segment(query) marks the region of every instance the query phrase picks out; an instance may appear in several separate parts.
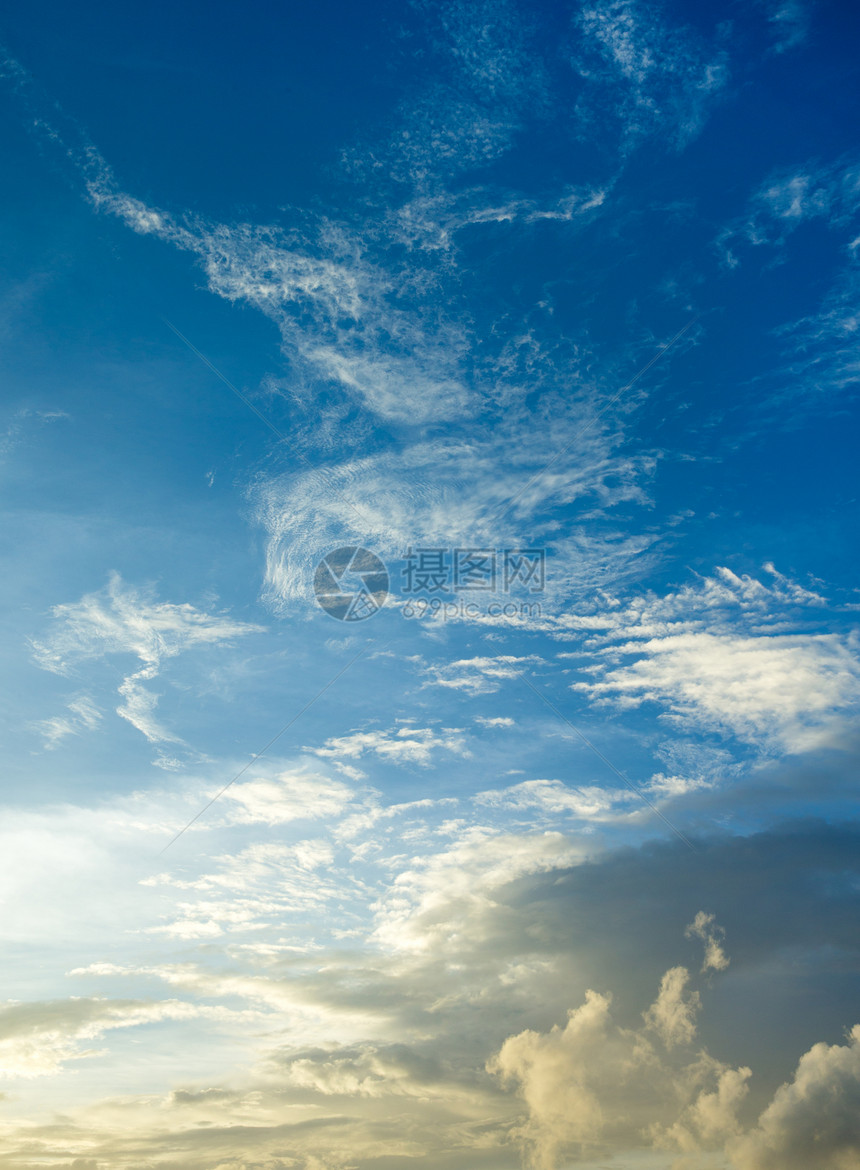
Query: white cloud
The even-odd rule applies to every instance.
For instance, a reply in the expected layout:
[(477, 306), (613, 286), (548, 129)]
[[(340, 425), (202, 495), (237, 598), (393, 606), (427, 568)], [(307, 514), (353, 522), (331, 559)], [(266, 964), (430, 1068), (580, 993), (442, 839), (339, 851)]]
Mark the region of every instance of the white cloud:
[(415, 954), (432, 954), (437, 957), (466, 946), (480, 948), (485, 927), (484, 916), (494, 904), (495, 890), (519, 877), (575, 863), (585, 855), (585, 848), (558, 832), (513, 834), (499, 833), (477, 826), (461, 829), (454, 845), (439, 852), (415, 858), (399, 872), (378, 905), (375, 937), (388, 949)]
[(607, 819), (619, 802), (626, 803), (635, 797), (627, 790), (602, 789), (596, 786), (570, 787), (558, 780), (536, 779), (522, 782), (502, 790), (489, 790), (479, 793), (475, 799), (478, 804), (512, 810), (536, 809), (549, 814), (568, 813), (587, 820)]
[(749, 638), (727, 634), (686, 633), (616, 646), (614, 654), (635, 656), (634, 663), (605, 671), (600, 681), (576, 683), (572, 686), (594, 698), (612, 698), (624, 706), (637, 706), (646, 701), (660, 702), (677, 721), (729, 732), (746, 741), (770, 743), (791, 751), (808, 750), (829, 740), (841, 727), (840, 715), (860, 700), (860, 663), (854, 650), (838, 635), (792, 635)]
[(353, 798), (352, 788), (342, 782), (304, 768), (283, 769), (280, 765), (257, 765), (251, 773), (251, 778), (231, 785), (224, 793), (220, 800), (233, 803), (227, 814), (229, 824), (285, 824), (296, 820), (329, 818), (340, 814)]
[(549, 547), (552, 551), (552, 573), (539, 600), (549, 607), (576, 590), (622, 579), (653, 541), (649, 536), (620, 532), (612, 522), (598, 529), (583, 522), (560, 534), (552, 522), (538, 519), (558, 504), (578, 501), (599, 516), (623, 502), (645, 503), (642, 483), (652, 475), (653, 463), (649, 458), (618, 458), (611, 453), (612, 432), (595, 423), (597, 408), (594, 402), (560, 405), (552, 427), (557, 450), (565, 452), (565, 458), (550, 468), (545, 433), (516, 408), (494, 432), (476, 420), (468, 442), (451, 439), (414, 443), (405, 448), (337, 462), (319, 470), (264, 478), (251, 490), (256, 517), (267, 533), (265, 597), (277, 609), (300, 599), (311, 605), (313, 573), (322, 556), (338, 545), (355, 543), (357, 525), (363, 542), (390, 565), (393, 595), (398, 596), (403, 585), (395, 572), (408, 547), (449, 548)]
[(685, 994), (690, 974), (684, 967), (676, 967), (667, 971), (662, 977), (657, 998), (644, 1015), (646, 1027), (654, 1032), (668, 1049), (684, 1044), (689, 1044), (694, 1040), (696, 1032), (696, 1018), (701, 1006), (701, 999), (697, 990)]
[(577, 22), (581, 37), (575, 44), (573, 62), (587, 86), (577, 109), (590, 134), (604, 124), (606, 113), (620, 126), (622, 152), (629, 150), (647, 136), (662, 135), (679, 149), (699, 133), (709, 107), (726, 84), (728, 73), (725, 52), (705, 49), (690, 30), (670, 27), (661, 21), (658, 8), (629, 0), (604, 0), (582, 7)]
[(90, 1045), (112, 1030), (137, 1027), (163, 1021), (178, 1021), (204, 1018), (223, 1021), (242, 1018), (243, 1014), (226, 1008), (201, 1005), (175, 1000), (163, 1000), (155, 1002), (68, 999), (54, 1002), (8, 1003), (0, 1009), (0, 1077), (11, 1079), (50, 1076), (61, 1072), (66, 1062), (104, 1055)]
[(587, 666), (592, 678), (571, 685), (594, 700), (611, 701), (623, 707), (637, 707), (646, 702), (659, 702), (668, 718), (680, 724), (727, 733), (763, 747), (801, 752), (843, 736), (847, 713), (860, 699), (860, 661), (854, 635), (784, 632), (805, 625), (826, 605), (821, 595), (795, 584), (765, 565), (773, 580), (771, 585), (721, 569), (715, 577), (663, 597), (648, 596), (573, 619), (569, 626), (586, 633), (585, 652), (595, 657)]
[[(165, 661), (198, 646), (231, 643), (234, 638), (262, 630), (259, 626), (235, 621), (223, 615), (209, 615), (190, 605), (155, 601), (151, 592), (127, 585), (115, 573), (104, 590), (84, 596), (79, 602), (57, 605), (52, 609), (53, 625), (47, 636), (32, 643), (35, 660), (45, 669), (63, 675), (73, 674), (77, 662), (131, 653), (143, 663), (143, 668), (125, 677), (117, 688), (124, 701), (116, 710), (153, 743), (179, 743), (183, 742), (160, 724), (154, 714), (159, 697), (141, 684), (157, 677)], [(90, 706), (71, 708), (78, 720), (52, 725), (61, 735), (96, 726), (91, 701), (85, 700)]]
[(93, 730), (102, 722), (103, 714), (88, 695), (77, 695), (66, 704), (66, 709), (70, 712), (70, 716), (58, 716), (34, 723), (34, 729), (40, 731), (44, 737), (44, 747), (49, 751), (57, 748), (64, 739), (71, 735), (78, 735), (85, 731)]
[(444, 750), (460, 756), (470, 755), (459, 729), (443, 728), (440, 734), (431, 729), (408, 726), (395, 730), (359, 732), (326, 740), (322, 747), (311, 749), (318, 756), (339, 760), (359, 758), (367, 753), (373, 753), (381, 758), (395, 763), (429, 765), (435, 750)]
[(492, 657), (480, 656), (469, 659), (456, 660), (442, 666), (431, 666), (429, 684), (466, 692), (472, 695), (491, 693), (499, 690), (502, 681), (514, 679), (527, 667), (541, 662), (540, 657), (534, 655), (524, 656), (501, 655)]
[(860, 163), (842, 158), (835, 163), (825, 164), (815, 161), (800, 167), (785, 168), (772, 174), (752, 195), (748, 209), (742, 217), (728, 225), (718, 236), (718, 245), (730, 266), (735, 268), (739, 264), (738, 245), (781, 247), (802, 224), (818, 220), (835, 230), (851, 230), (860, 209)]
[(788, 52), (804, 42), (808, 36), (811, 14), (811, 4), (805, 0), (759, 0), (767, 13), (768, 20), (772, 27), (774, 36), (774, 52), (779, 53)]
[(780, 327), (776, 333), (785, 340), (784, 363), (775, 370), (770, 381), (774, 386), (773, 400), (778, 403), (791, 402), (795, 409), (820, 409), (829, 405), (827, 399), (854, 389), (860, 374), (860, 313), (857, 308), (860, 291), (860, 273), (854, 256), (852, 261), (824, 297), (817, 311), (801, 319)]

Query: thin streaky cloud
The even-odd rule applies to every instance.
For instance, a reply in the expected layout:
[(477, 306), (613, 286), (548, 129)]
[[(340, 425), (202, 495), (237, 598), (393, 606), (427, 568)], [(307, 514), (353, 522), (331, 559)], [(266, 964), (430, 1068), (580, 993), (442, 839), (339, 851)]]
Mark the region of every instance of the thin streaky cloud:
[(577, 430), (568, 443), (550, 459), (544, 467), (540, 470), (507, 501), (493, 518), (494, 520), (503, 517), (525, 493), (535, 484), (542, 479), (553, 466), (570, 451), (571, 447), (588, 432), (611, 407), (647, 373), (660, 359), (664, 357), (680, 338), (685, 335), (695, 322), (700, 318), (701, 314), (697, 314), (680, 330), (637, 372), (635, 376), (612, 395), (584, 426)]
[(520, 671), (515, 671), (518, 678), (536, 694), (547, 707), (560, 719), (571, 728), (586, 745), (622, 782), (628, 788), (640, 798), (691, 851), (696, 852), (696, 847), (665, 815), (659, 808), (652, 803), (641, 789), (631, 781), (573, 724), (569, 718), (565, 715)]
[[(248, 771), (261, 756), (265, 755), (275, 742), (291, 727), (361, 658), (373, 647), (365, 646), (338, 671), (266, 744), (206, 803), (194, 817), (175, 834), (158, 853), (162, 855), (211, 808), (222, 795)], [(385, 649), (386, 642), (381, 649)]]

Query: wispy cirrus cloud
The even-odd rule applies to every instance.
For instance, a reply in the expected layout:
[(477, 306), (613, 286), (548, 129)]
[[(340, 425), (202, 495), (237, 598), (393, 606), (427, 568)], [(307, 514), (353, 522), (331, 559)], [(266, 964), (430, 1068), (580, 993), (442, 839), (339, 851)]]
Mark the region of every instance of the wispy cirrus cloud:
[(803, 165), (784, 168), (772, 174), (754, 191), (744, 214), (722, 230), (717, 242), (727, 264), (735, 268), (741, 261), (739, 246), (781, 248), (801, 225), (818, 220), (833, 230), (850, 230), (860, 211), (860, 167), (855, 158), (843, 158), (829, 163), (811, 159)]
[(66, 710), (70, 713), (35, 722), (33, 727), (44, 736), (44, 747), (50, 751), (55, 750), (69, 735), (79, 735), (86, 731), (93, 730), (102, 722), (103, 714), (88, 695), (78, 695), (66, 703)]
[(456, 660), (440, 666), (430, 666), (428, 684), (461, 691), (471, 695), (492, 693), (498, 690), (503, 681), (517, 678), (521, 671), (542, 661), (539, 656), (531, 655), (526, 656), (498, 655)]
[(160, 1022), (202, 1019), (225, 1021), (251, 1018), (253, 1013), (232, 1010), (222, 1006), (208, 1006), (175, 999), (148, 1001), (73, 998), (50, 1002), (8, 1003), (0, 1007), (0, 1077), (5, 1079), (32, 1078), (58, 1075), (68, 1062), (89, 1059), (103, 1055), (103, 1050), (93, 1049), (92, 1044), (113, 1030), (140, 1027)]
[[(261, 626), (235, 621), (224, 615), (209, 615), (191, 605), (156, 601), (152, 590), (132, 587), (114, 573), (105, 589), (84, 596), (79, 602), (56, 605), (52, 612), (52, 625), (47, 635), (32, 642), (33, 656), (42, 668), (61, 675), (73, 675), (78, 663), (120, 655), (133, 655), (144, 665), (124, 678), (117, 688), (124, 701), (115, 711), (154, 744), (181, 743), (181, 739), (160, 724), (155, 715), (159, 697), (143, 684), (157, 678), (165, 662), (194, 648), (206, 645), (231, 644), (235, 638), (261, 631)], [(92, 705), (79, 705), (73, 712), (78, 721), (44, 724), (42, 728), (54, 737), (97, 726)]]
[(773, 36), (773, 51), (778, 54), (787, 53), (803, 44), (807, 38), (810, 29), (813, 5), (810, 0), (759, 0), (759, 4), (766, 14)]
[(584, 5), (575, 18), (578, 36), (573, 43), (573, 64), (585, 84), (576, 109), (585, 134), (593, 135), (597, 126), (614, 125), (624, 154), (648, 138), (660, 137), (679, 150), (700, 132), (707, 112), (728, 81), (728, 57), (722, 48), (704, 45), (692, 30), (672, 26), (665, 21), (659, 7), (630, 0), (605, 0), (601, 3)]

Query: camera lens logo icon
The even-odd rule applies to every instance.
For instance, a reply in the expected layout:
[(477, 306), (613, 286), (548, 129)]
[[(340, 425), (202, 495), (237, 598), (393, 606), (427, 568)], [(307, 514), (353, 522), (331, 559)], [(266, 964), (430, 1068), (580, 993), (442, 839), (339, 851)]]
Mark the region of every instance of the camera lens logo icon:
[(372, 616), (385, 604), (389, 590), (389, 575), (384, 563), (372, 552), (359, 546), (344, 546), (326, 555), (316, 568), (314, 579), (314, 591), (318, 604), (335, 620), (352, 622), (364, 620)]

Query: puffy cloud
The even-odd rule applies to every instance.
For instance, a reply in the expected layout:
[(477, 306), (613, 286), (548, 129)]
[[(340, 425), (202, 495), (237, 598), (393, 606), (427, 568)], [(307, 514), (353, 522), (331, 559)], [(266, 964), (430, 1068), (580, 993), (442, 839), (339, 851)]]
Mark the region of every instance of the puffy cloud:
[(722, 942), (725, 933), (723, 929), (716, 924), (714, 915), (699, 911), (692, 922), (685, 930), (685, 937), (697, 937), (705, 943), (705, 953), (702, 969), (703, 973), (710, 969), (717, 971), (725, 970), (728, 966), (730, 961), (723, 947)]
[(849, 1170), (855, 1170), (860, 1161), (860, 1024), (853, 1028), (845, 1045), (815, 1044), (800, 1060), (793, 1080), (780, 1088), (751, 1131), (731, 1142), (729, 1148), (734, 1164), (741, 1170)]
[(718, 1147), (738, 1129), (736, 1110), (744, 1099), (749, 1068), (731, 1069), (703, 1051), (693, 1052), (690, 1046), (695, 1037), (695, 1015), (701, 1005), (697, 992), (684, 993), (690, 974), (680, 966), (664, 973), (656, 1000), (644, 1014), (644, 1028), (621, 1028), (611, 1017), (612, 996), (588, 990), (583, 1005), (570, 1011), (564, 1028), (556, 1024), (547, 1034), (528, 1030), (508, 1038), (488, 1064), (489, 1071), (516, 1088), (529, 1110), (525, 1123), (516, 1131), (529, 1161), (539, 1170), (546, 1170), (608, 1150), (673, 1146), (696, 1151)]
[(645, 1014), (646, 1025), (656, 1033), (668, 1049), (680, 1044), (690, 1044), (694, 1038), (696, 1030), (696, 1016), (701, 1006), (699, 992), (693, 991), (685, 996), (685, 991), (689, 978), (689, 973), (684, 967), (676, 967), (667, 971), (662, 977), (657, 998)]
[(378, 904), (375, 937), (385, 946), (399, 952), (445, 955), (462, 946), (479, 950), (483, 940), (499, 926), (492, 921), (499, 890), (518, 878), (575, 863), (586, 853), (583, 846), (554, 831), (537, 834), (496, 833), (480, 826), (463, 827), (453, 845), (438, 852), (413, 859), (398, 874)]

